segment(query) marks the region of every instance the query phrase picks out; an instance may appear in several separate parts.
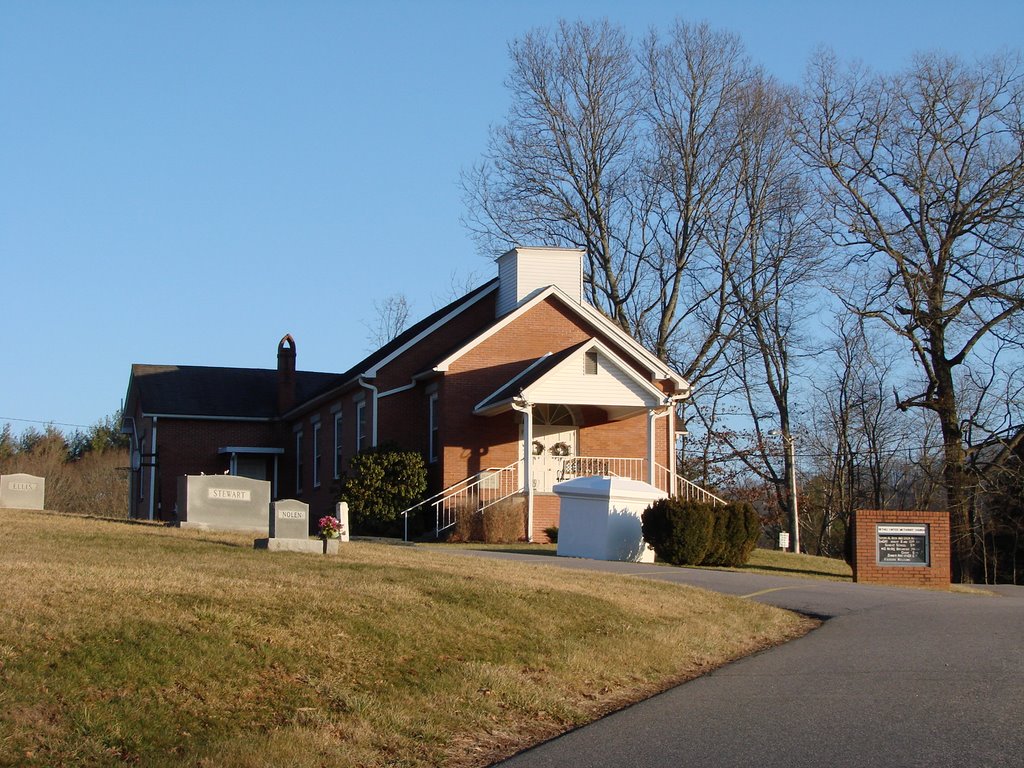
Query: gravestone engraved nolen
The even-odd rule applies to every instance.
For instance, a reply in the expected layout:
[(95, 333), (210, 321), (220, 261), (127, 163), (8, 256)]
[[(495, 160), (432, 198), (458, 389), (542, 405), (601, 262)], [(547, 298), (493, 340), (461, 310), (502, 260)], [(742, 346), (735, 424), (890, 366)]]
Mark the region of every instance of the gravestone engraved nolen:
[(270, 505), (269, 526), (269, 537), (254, 539), (254, 549), (265, 549), (273, 551), (321, 552), (335, 555), (338, 550), (338, 539), (324, 541), (309, 538), (309, 505), (296, 500), (288, 499), (275, 502)]
[(43, 510), (45, 497), (45, 478), (22, 473), (16, 473), (7, 475), (0, 475), (0, 508), (9, 509), (20, 509)]
[(268, 533), (268, 512), (270, 508), (271, 482), (230, 475), (189, 475), (178, 478), (178, 525), (183, 528), (213, 529)]

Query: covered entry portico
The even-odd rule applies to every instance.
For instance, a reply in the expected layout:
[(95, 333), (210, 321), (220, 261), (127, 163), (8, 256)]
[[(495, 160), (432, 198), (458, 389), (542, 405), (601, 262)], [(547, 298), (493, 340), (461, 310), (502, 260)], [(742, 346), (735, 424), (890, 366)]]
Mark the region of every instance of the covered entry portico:
[[(519, 483), (527, 499), (528, 530), (532, 540), (534, 531), (535, 494), (549, 493), (555, 483), (587, 475), (613, 475), (642, 480), (669, 492), (676, 487), (674, 452), (674, 403), (680, 396), (668, 396), (598, 340), (592, 339), (559, 353), (546, 355), (477, 405), (473, 412), (486, 417), (515, 410), (520, 416)], [(630, 440), (609, 429), (611, 424), (644, 417), (645, 428), (629, 431)], [(607, 437), (613, 434), (619, 435), (611, 442)]]

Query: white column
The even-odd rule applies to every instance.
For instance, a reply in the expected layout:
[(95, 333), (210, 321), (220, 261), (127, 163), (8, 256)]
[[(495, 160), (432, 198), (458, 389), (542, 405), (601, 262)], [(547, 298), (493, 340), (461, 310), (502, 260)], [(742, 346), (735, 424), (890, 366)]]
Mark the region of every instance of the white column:
[(523, 451), (524, 477), (527, 505), (527, 540), (533, 542), (534, 502), (532, 451), (533, 435), (532, 412), (532, 406), (527, 404), (523, 412)]
[(647, 453), (648, 471), (648, 475), (647, 482), (651, 485), (655, 485), (656, 432), (655, 425), (655, 420), (657, 416), (655, 409), (648, 409), (648, 449)]

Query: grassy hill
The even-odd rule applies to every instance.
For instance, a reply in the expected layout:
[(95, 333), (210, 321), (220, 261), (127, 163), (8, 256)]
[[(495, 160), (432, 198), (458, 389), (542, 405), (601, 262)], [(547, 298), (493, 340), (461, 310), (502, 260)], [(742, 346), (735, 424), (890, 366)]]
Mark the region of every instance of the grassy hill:
[(338, 557), (253, 551), (251, 536), (194, 532), (39, 513), (1, 511), (0, 516), (0, 765), (384, 766), (483, 765), (732, 659), (808, 630), (808, 620), (758, 604), (667, 584), (447, 555), (434, 549), (347, 544)]

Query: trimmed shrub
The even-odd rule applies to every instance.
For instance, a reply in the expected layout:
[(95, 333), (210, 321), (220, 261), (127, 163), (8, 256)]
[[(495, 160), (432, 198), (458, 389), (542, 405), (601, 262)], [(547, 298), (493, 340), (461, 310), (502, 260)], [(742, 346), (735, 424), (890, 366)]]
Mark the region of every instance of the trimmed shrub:
[(544, 531), (550, 542), (557, 544), (558, 540), (559, 526), (550, 526), (544, 529)]
[(417, 452), (400, 450), (393, 446), (382, 446), (361, 451), (351, 459), (349, 470), (350, 474), (342, 483), (341, 498), (348, 502), (352, 520), (360, 533), (381, 534), (396, 534), (400, 528), (398, 515), (421, 498), (426, 489), (426, 471), (422, 455)]
[(671, 499), (659, 499), (642, 513), (642, 530), (645, 541), (651, 545), (660, 560), (677, 565), (697, 565), (702, 562), (709, 548), (714, 524), (710, 505)]
[(761, 531), (760, 519), (755, 509), (747, 503), (737, 503), (720, 506), (674, 499), (662, 499), (650, 506), (642, 515), (643, 538), (651, 545), (660, 560), (677, 565), (713, 565), (735, 567), (745, 564), (756, 545)]
[(702, 564), (735, 567), (745, 564), (756, 545), (761, 531), (760, 518), (752, 506), (746, 503), (734, 503), (728, 505), (713, 507), (711, 512), (714, 519), (711, 543)]

